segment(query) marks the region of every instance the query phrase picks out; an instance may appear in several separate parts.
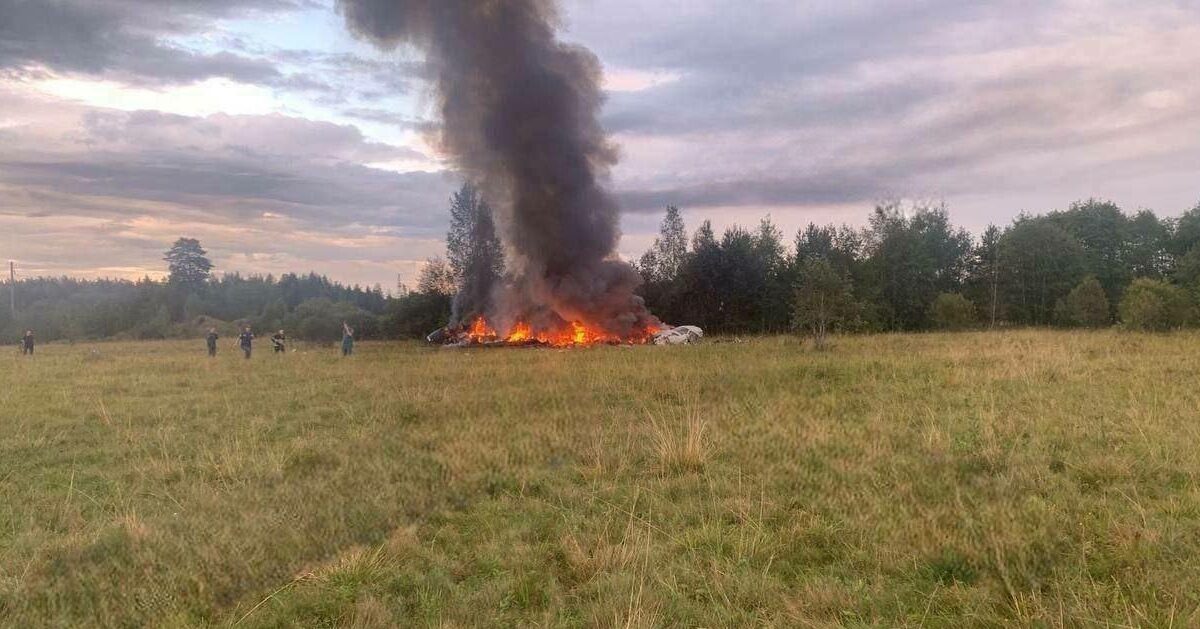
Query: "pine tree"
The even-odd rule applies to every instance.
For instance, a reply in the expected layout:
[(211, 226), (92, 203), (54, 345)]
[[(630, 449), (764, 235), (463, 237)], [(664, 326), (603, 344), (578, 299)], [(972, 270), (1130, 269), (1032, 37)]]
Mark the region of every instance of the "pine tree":
[(165, 254), (164, 260), (168, 262), (169, 276), (169, 282), (174, 285), (185, 286), (194, 288), (204, 284), (210, 278), (213, 265), (207, 257), (207, 253), (201, 246), (197, 239), (187, 238), (179, 238)]

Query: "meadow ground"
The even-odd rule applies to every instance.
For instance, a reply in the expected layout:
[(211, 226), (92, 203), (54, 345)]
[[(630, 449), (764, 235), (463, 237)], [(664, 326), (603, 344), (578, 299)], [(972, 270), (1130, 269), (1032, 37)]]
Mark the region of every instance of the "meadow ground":
[(0, 626), (466, 627), (471, 626), (810, 626), (1198, 626), (1200, 618), (1200, 334), (1150, 335), (1017, 331), (942, 335), (892, 335), (838, 339), (832, 351), (815, 352), (786, 337), (692, 347), (445, 351), (409, 344), (364, 344), (350, 361), (315, 346), (281, 357), (262, 352), (246, 363), (227, 345), (216, 360), (205, 359), (202, 341), (43, 346), (31, 361), (7, 350), (0, 358), (6, 382), (0, 393)]

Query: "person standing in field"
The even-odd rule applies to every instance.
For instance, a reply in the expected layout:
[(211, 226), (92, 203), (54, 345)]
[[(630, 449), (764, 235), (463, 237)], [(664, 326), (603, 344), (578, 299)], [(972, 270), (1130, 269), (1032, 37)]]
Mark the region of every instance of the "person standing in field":
[(275, 334), (271, 338), (274, 353), (283, 353), (287, 350), (285, 346), (286, 340), (285, 331), (281, 329)]
[(206, 338), (208, 353), (209, 357), (215, 357), (217, 354), (217, 343), (219, 336), (215, 327), (210, 327), (207, 333)]
[(246, 326), (238, 337), (239, 345), (243, 352), (246, 359), (250, 359), (252, 351), (252, 344), (254, 337), (249, 326)]
[(352, 355), (354, 343), (354, 330), (345, 322), (343, 322), (342, 354), (345, 357)]
[(26, 330), (22, 340), (22, 355), (33, 355), (34, 353), (35, 341), (34, 332), (31, 330)]

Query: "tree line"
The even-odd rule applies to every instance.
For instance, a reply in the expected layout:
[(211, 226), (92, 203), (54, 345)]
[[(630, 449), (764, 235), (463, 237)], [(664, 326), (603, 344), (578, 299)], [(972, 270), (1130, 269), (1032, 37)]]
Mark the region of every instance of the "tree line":
[[(754, 228), (733, 225), (718, 235), (708, 220), (689, 234), (679, 207), (668, 207), (653, 245), (635, 264), (644, 279), (641, 293), (652, 310), (668, 323), (697, 325), (716, 333), (782, 333), (796, 331), (821, 337), (830, 332), (912, 331), (1004, 326), (1102, 327), (1117, 324), (1136, 329), (1166, 330), (1200, 323), (1200, 204), (1175, 219), (1161, 218), (1146, 209), (1129, 215), (1112, 202), (1092, 199), (1040, 215), (1022, 213), (1005, 227), (991, 225), (977, 237), (952, 223), (945, 204), (883, 202), (874, 207), (864, 227), (809, 224), (788, 240), (768, 216)], [(434, 258), (424, 266), (416, 290), (402, 298), (391, 328), (402, 336), (418, 336), (446, 321), (455, 295), (477, 290), (481, 283), (471, 269), (488, 269), (486, 286), (503, 274), (503, 262), (486, 205), (468, 185), (452, 198), (448, 259)]]
[(214, 276), (205, 251), (195, 239), (180, 238), (166, 254), (170, 274), (163, 280), (145, 278), (135, 281), (110, 279), (88, 280), (65, 277), (24, 279), (16, 284), (16, 317), (7, 307), (0, 311), (0, 330), (7, 339), (17, 340), (26, 329), (32, 329), (42, 341), (119, 338), (154, 339), (201, 336), (208, 327), (217, 327), (225, 334), (232, 334), (240, 325), (249, 325), (258, 332), (286, 328), (294, 337), (320, 341), (340, 339), (342, 321), (350, 322), (364, 337), (380, 336), (392, 300), (378, 287), (345, 286), (318, 274), (250, 275), (231, 273)]
[(912, 331), (990, 326), (1045, 326), (1096, 327), (1118, 324), (1137, 329), (1165, 330), (1196, 324), (1200, 297), (1200, 204), (1177, 219), (1164, 219), (1145, 209), (1130, 216), (1110, 201), (1088, 200), (1042, 215), (1021, 214), (1006, 227), (990, 226), (977, 238), (952, 224), (945, 205), (886, 202), (875, 206), (865, 227), (810, 224), (798, 232), (788, 248), (780, 231), (767, 217), (753, 230), (733, 225), (718, 237), (707, 220), (688, 238), (679, 208), (668, 208), (656, 241), (639, 262), (645, 299), (664, 320), (698, 325), (717, 333), (804, 331), (819, 337), (830, 331)]
[[(810, 224), (788, 239), (768, 216), (753, 229), (735, 225), (718, 234), (707, 220), (689, 235), (679, 207), (668, 207), (653, 245), (635, 264), (645, 280), (640, 292), (656, 315), (669, 323), (697, 325), (713, 333), (807, 333), (821, 340), (830, 332), (908, 331), (1003, 326), (1103, 327), (1117, 324), (1134, 329), (1165, 330), (1200, 324), (1200, 204), (1175, 219), (1160, 218), (1146, 209), (1129, 215), (1111, 202), (1090, 199), (1043, 215), (1021, 214), (1006, 227), (990, 226), (977, 237), (952, 224), (945, 204), (889, 202), (877, 204), (864, 227)], [(169, 273), (163, 280), (85, 280), (62, 277), (29, 279), (17, 283), (18, 314), (0, 310), (0, 333), (14, 341), (26, 329), (36, 329), (39, 339), (160, 338), (195, 336), (212, 324), (232, 333), (235, 325), (250, 325), (257, 330), (285, 329), (295, 338), (336, 341), (343, 320), (355, 327), (361, 338), (420, 338), (454, 318), (471, 317), (462, 304), (475, 304), (504, 274), (503, 254), (490, 209), (477, 190), (467, 184), (451, 197), (446, 256), (426, 261), (415, 287), (387, 295), (380, 287), (346, 286), (316, 274), (253, 275), (217, 274), (198, 240), (180, 238), (165, 255)]]
[[(343, 320), (354, 327), (358, 339), (420, 338), (447, 323), (459, 302), (479, 303), (504, 272), (503, 251), (492, 220), (492, 211), (475, 187), (467, 184), (450, 198), (450, 229), (447, 235), (447, 257), (427, 261), (414, 290), (400, 284), (398, 294), (385, 293), (380, 287), (347, 286), (317, 274), (243, 275), (237, 273), (213, 274), (213, 264), (198, 239), (179, 238), (164, 255), (168, 273), (161, 281), (147, 277), (136, 281), (112, 279), (87, 280), (67, 277), (23, 279), (16, 284), (17, 313), (0, 308), (0, 336), (15, 342), (27, 330), (35, 330), (38, 340), (139, 339), (191, 338), (201, 336), (211, 326), (230, 336), (244, 325), (260, 332), (283, 329), (293, 338), (316, 341), (334, 341), (341, 338)], [(455, 300), (456, 295), (474, 295), (471, 299)], [(475, 313), (459, 312), (456, 316), (469, 316)]]

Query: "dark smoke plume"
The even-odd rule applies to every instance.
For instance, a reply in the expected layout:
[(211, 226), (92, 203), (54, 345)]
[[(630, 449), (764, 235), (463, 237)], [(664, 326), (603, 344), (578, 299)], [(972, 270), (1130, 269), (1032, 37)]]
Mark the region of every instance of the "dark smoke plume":
[(614, 256), (619, 237), (619, 211), (615, 200), (601, 185), (618, 156), (597, 121), (602, 100), (600, 63), (588, 50), (560, 42), (557, 37), (558, 11), (554, 0), (339, 0), (339, 8), (353, 31), (388, 49), (407, 43), (424, 50), (434, 78), (443, 118), (440, 146), (470, 178), (478, 182), (497, 210), (497, 222), (506, 248), (510, 284), (495, 301), (497, 323), (503, 327), (517, 317), (529, 318), (534, 327), (561, 325), (563, 321), (583, 320), (620, 335), (657, 322), (634, 293), (640, 279), (634, 269)]

